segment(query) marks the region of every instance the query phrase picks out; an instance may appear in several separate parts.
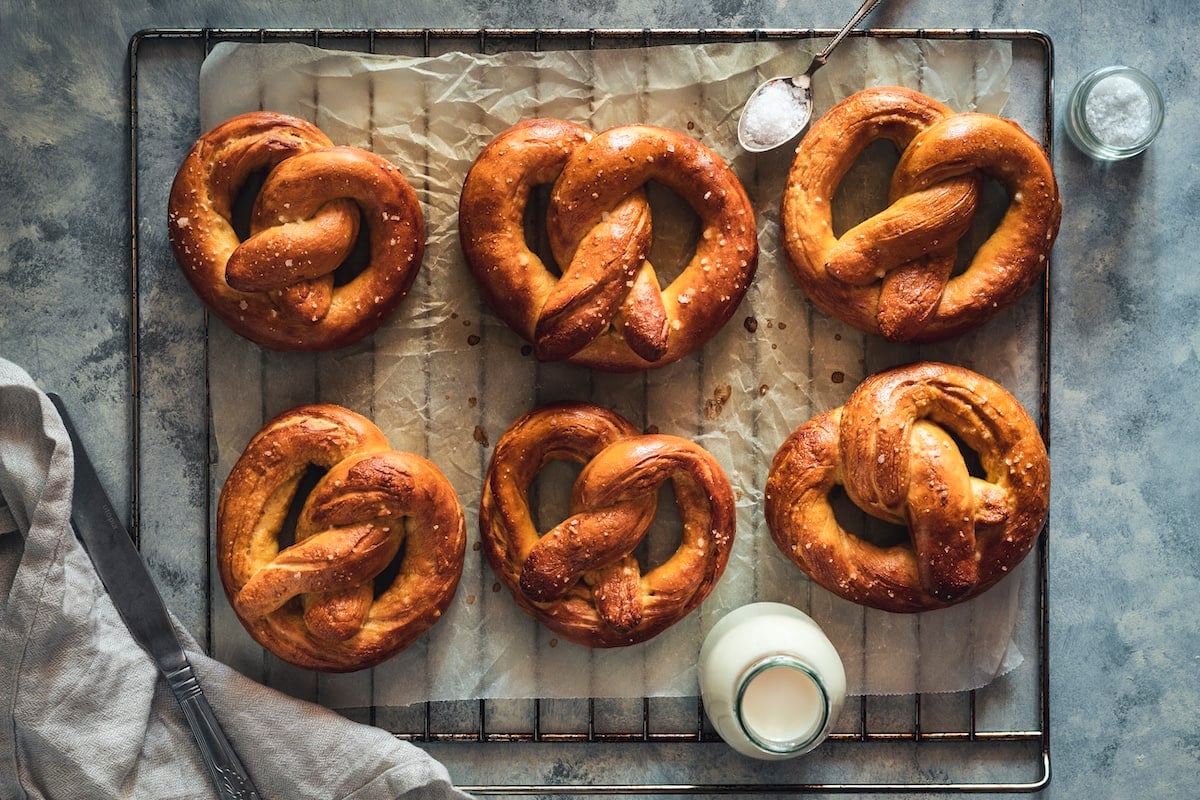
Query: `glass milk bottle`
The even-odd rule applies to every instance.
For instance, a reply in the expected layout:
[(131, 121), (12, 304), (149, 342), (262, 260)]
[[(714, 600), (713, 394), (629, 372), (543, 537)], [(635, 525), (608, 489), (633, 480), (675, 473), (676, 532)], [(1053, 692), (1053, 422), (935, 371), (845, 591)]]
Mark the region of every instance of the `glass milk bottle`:
[(786, 604), (760, 601), (735, 609), (715, 624), (702, 645), (699, 665), (700, 685), (705, 711), (720, 736), (739, 753), (761, 759), (775, 760), (796, 757), (817, 747), (827, 736), (844, 703), (846, 687), (845, 673), (840, 657), (822, 630), (808, 615)]

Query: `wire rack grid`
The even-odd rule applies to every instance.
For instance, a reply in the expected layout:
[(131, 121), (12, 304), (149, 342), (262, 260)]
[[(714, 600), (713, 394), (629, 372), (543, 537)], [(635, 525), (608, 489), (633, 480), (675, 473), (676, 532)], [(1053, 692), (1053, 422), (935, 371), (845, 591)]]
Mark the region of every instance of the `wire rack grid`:
[[(1037, 654), (1023, 686), (1002, 685), (949, 696), (861, 697), (850, 703), (822, 752), (820, 768), (763, 771), (738, 763), (725, 768), (726, 753), (697, 698), (670, 698), (428, 702), (401, 709), (363, 708), (345, 713), (428, 748), (450, 765), (470, 765), (463, 788), (473, 793), (510, 795), (887, 793), (1037, 791), (1050, 781), (1047, 535), (1042, 535), (1036, 553), (1036, 602), (1033, 608)], [(728, 41), (799, 40), (831, 36), (834, 31), (787, 29), (553, 29), (247, 29), (183, 28), (142, 30), (128, 43), (132, 395), (135, 439), (131, 505), (134, 536), (163, 523), (140, 502), (158, 478), (160, 461), (196, 459), (204, 463), (195, 523), (207, 551), (212, 437), (205, 370), (208, 320), (202, 312), (147, 316), (144, 312), (156, 289), (163, 260), (158, 218), (143, 207), (144, 184), (171, 171), (155, 123), (143, 117), (143, 102), (153, 103), (161, 84), (194, 84), (200, 62), (217, 42), (299, 42), (319, 47), (417, 56), (465, 49), (482, 53), (550, 48), (617, 48)], [(1026, 30), (856, 30), (852, 36), (933, 39), (1004, 39), (1020, 48), (1034, 68), (1043, 106), (1041, 140), (1049, 149), (1053, 116), (1053, 47), (1044, 33)], [(565, 776), (557, 766), (593, 759), (601, 764), (642, 762), (644, 779), (619, 783)], [(1049, 442), (1049, 277), (1042, 282), (1039, 420)], [(172, 431), (199, 431), (204, 441), (200, 451), (177, 447), (167, 455), (161, 426), (150, 421), (177, 415)], [(995, 725), (996, 711), (1015, 692), (1031, 705), (1027, 725)], [(204, 404), (180, 404), (180, 395), (204, 396)], [(206, 631), (202, 610), (192, 628)], [(211, 576), (200, 576), (198, 583), (211, 586)]]

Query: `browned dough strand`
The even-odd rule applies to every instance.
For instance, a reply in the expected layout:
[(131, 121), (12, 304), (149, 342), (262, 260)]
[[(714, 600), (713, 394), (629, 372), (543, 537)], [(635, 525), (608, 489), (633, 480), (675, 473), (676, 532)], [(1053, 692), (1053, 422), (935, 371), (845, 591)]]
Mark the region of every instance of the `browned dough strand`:
[[(424, 218), (415, 193), (399, 170), (384, 158), (359, 148), (337, 147), (313, 124), (285, 114), (253, 111), (224, 121), (200, 137), (183, 161), (171, 188), (168, 211), (169, 236), (177, 261), (190, 284), (208, 308), (238, 334), (272, 349), (316, 351), (344, 347), (374, 332), (394, 311), (409, 291), (422, 262), (425, 243)], [(233, 226), (233, 208), (239, 193), (254, 175), (267, 172), (252, 213), (249, 238), (241, 242)], [(368, 231), (369, 263), (344, 285), (335, 285), (334, 272), (353, 250), (361, 221)]]
[[(1061, 218), (1061, 200), (1049, 159), (1040, 145), (1012, 121), (980, 113), (955, 114), (949, 108), (917, 92), (896, 86), (863, 90), (843, 100), (816, 122), (801, 142), (790, 169), (781, 208), (781, 232), (789, 266), (796, 281), (821, 310), (858, 328), (897, 341), (936, 341), (976, 328), (1015, 302), (1043, 275)], [(834, 233), (830, 206), (843, 176), (866, 147), (878, 138), (892, 140), (902, 152), (891, 183), (889, 207), (838, 236)], [(960, 275), (952, 275), (960, 237), (969, 229), (979, 198), (981, 175), (991, 176), (1007, 189), (1010, 204), (1000, 223)]]
[[(465, 520), (455, 489), (434, 464), (419, 456), (391, 450), (383, 433), (367, 419), (338, 405), (319, 404), (297, 407), (274, 418), (250, 440), (224, 485), (218, 503), (216, 557), (224, 589), (239, 619), (255, 640), (284, 660), (309, 669), (338, 673), (366, 668), (397, 654), (438, 621), (451, 601), (461, 576), (465, 549)], [(291, 503), (309, 466), (327, 469), (304, 501), (295, 529), (295, 543), (281, 550), (280, 538)], [(376, 580), (404, 548), (395, 576), (388, 585), (375, 588)]]
[[(719, 463), (701, 447), (677, 436), (642, 434), (616, 413), (586, 403), (563, 403), (534, 409), (516, 421), (499, 440), (488, 468), (480, 508), (480, 527), (488, 562), (523, 610), (566, 639), (591, 647), (614, 647), (638, 643), (657, 635), (692, 611), (708, 595), (725, 568), (736, 528), (733, 491)], [(572, 490), (569, 518), (540, 535), (529, 510), (529, 489), (539, 471), (554, 459), (585, 464)], [(643, 575), (633, 552), (654, 519), (658, 487), (671, 480), (684, 528), (675, 554)]]
[[(659, 367), (682, 358), (707, 342), (732, 316), (754, 276), (758, 254), (754, 212), (740, 181), (719, 155), (684, 133), (649, 125), (626, 125), (597, 134), (580, 125), (556, 119), (536, 119), (519, 123), (495, 138), (480, 154), (469, 171), (459, 202), (459, 231), (463, 250), (482, 294), (493, 311), (533, 345), (539, 360), (562, 360), (602, 370), (623, 372)], [(686, 200), (700, 219), (701, 232), (694, 255), (678, 277), (664, 288), (646, 257), (651, 241), (651, 218), (643, 187), (649, 181), (661, 182)], [(547, 225), (551, 252), (562, 269), (561, 279), (549, 270), (525, 240), (525, 212), (535, 186), (553, 183)]]
[[(821, 414), (798, 428), (779, 448), (768, 473), (765, 507), (768, 527), (779, 549), (820, 585), (851, 601), (889, 611), (912, 612), (944, 607), (979, 594), (1011, 572), (1032, 548), (1047, 518), (1050, 472), (1047, 450), (1034, 421), (1012, 395), (992, 380), (964, 368), (940, 363), (922, 362), (882, 372), (863, 381), (843, 406)], [(839, 485), (858, 507), (878, 518), (910, 529), (910, 543), (879, 547), (844, 529), (834, 516), (829, 493)], [(985, 476), (972, 476), (952, 434), (976, 453)]]

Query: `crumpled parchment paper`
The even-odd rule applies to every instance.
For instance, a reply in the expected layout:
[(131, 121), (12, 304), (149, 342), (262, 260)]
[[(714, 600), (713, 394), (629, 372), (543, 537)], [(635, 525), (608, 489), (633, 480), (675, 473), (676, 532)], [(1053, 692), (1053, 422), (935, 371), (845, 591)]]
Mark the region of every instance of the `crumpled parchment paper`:
[[(422, 200), (428, 228), (428, 249), (417, 285), (393, 319), (367, 342), (328, 355), (268, 352), (211, 322), (209, 363), (216, 456), (213, 498), (249, 438), (273, 414), (306, 401), (335, 401), (368, 415), (387, 432), (394, 447), (427, 455), (448, 475), (467, 509), (470, 544), (461, 586), (446, 617), (407, 651), (367, 673), (317, 677), (319, 701), (334, 707), (404, 705), (424, 699), (626, 697), (697, 694), (696, 660), (704, 634), (727, 610), (756, 599), (788, 602), (810, 612), (829, 634), (845, 661), (852, 695), (956, 691), (980, 687), (1022, 662), (1013, 635), (1036, 591), (1029, 562), (988, 594), (948, 610), (912, 616), (888, 614), (851, 605), (814, 585), (776, 550), (762, 519), (762, 490), (772, 455), (791, 429), (841, 401), (867, 374), (920, 357), (953, 361), (1003, 382), (1035, 414), (1040, 382), (1039, 298), (1032, 296), (981, 330), (940, 346), (897, 346), (860, 333), (816, 311), (790, 279), (778, 243), (778, 206), (792, 148), (755, 156), (740, 151), (734, 131), (743, 101), (763, 78), (802, 69), (823, 39), (608, 50), (401, 57), (330, 51), (294, 44), (217, 44), (200, 74), (203, 128), (239, 112), (263, 108), (296, 114), (318, 124), (336, 143), (371, 148), (400, 166)], [(600, 130), (625, 122), (648, 122), (687, 131), (726, 157), (744, 182), (755, 206), (762, 252), (756, 280), (732, 322), (700, 352), (658, 371), (615, 376), (561, 364), (538, 364), (521, 341), (481, 303), (457, 240), (457, 201), (464, 177), (477, 153), (500, 131), (529, 116), (562, 116)], [(591, 400), (620, 411), (638, 426), (693, 438), (715, 454), (731, 478), (738, 500), (738, 532), (729, 568), (702, 608), (647, 644), (595, 652), (559, 639), (520, 612), (486, 563), (478, 544), (477, 510), (483, 473), (495, 441), (515, 418), (537, 404), (561, 399)], [(858, 88), (884, 84), (910, 85), (962, 110), (1001, 111), (1009, 94), (1010, 44), (1000, 41), (866, 38), (850, 38), (813, 80), (817, 115)], [(267, 655), (246, 635), (214, 583), (213, 654), (273, 685), (311, 690), (309, 677)], [(873, 145), (846, 178), (835, 204), (835, 223), (843, 228), (883, 207), (894, 151)], [(693, 221), (666, 190), (652, 193), (656, 236), (653, 261), (668, 276), (686, 261)], [(563, 518), (574, 469), (553, 464), (536, 483), (542, 529)], [(655, 564), (674, 548), (673, 506), (668, 495), (642, 558)]]

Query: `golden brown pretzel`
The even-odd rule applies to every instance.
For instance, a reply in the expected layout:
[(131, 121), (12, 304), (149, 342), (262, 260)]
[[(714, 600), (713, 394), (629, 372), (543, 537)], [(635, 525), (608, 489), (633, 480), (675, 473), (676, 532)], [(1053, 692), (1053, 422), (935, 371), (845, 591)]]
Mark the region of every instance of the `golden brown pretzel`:
[[(282, 350), (328, 350), (351, 344), (376, 330), (405, 297), (420, 267), (424, 251), (424, 218), (415, 193), (398, 169), (384, 158), (357, 148), (337, 147), (317, 128), (304, 120), (272, 112), (250, 112), (222, 122), (200, 137), (185, 158), (173, 183), (169, 200), (169, 233), (175, 256), (189, 282), (208, 308), (237, 333), (265, 346)], [(233, 226), (234, 204), (241, 190), (256, 173), (268, 171), (250, 221), (250, 237), (242, 243)], [(369, 264), (345, 283), (335, 283), (335, 272), (355, 247), (361, 217), (369, 232)]]
[[(997, 383), (962, 367), (923, 361), (874, 375), (859, 385), (843, 406), (824, 413), (798, 428), (780, 447), (771, 466), (766, 487), (766, 521), (780, 550), (823, 587), (851, 601), (889, 611), (914, 612), (947, 606), (979, 594), (1009, 573), (1033, 547), (1047, 516), (1050, 474), (1048, 455), (1036, 425), (1017, 400)], [(912, 543), (880, 547), (845, 531), (835, 518), (828, 495), (839, 484), (858, 507), (880, 519), (908, 527)], [(971, 476), (951, 432), (976, 453), (985, 476)]]
[[(626, 125), (597, 134), (575, 123), (552, 119), (536, 119), (517, 124), (494, 139), (479, 155), (467, 176), (460, 199), (459, 225), (462, 248), (486, 302), (509, 326), (534, 345), (539, 360), (561, 360), (608, 371), (632, 371), (666, 365), (703, 346), (734, 313), (756, 270), (758, 253), (754, 212), (737, 176), (716, 153), (685, 134), (650, 125)], [(650, 211), (642, 186), (650, 180), (665, 184), (689, 203), (700, 219), (701, 234), (692, 258), (681, 274), (664, 289), (646, 257), (651, 241)], [(563, 269), (560, 280), (527, 244), (524, 229), (526, 208), (534, 187), (554, 182), (547, 218), (548, 238), (553, 257)]]
[[(974, 329), (1015, 302), (1042, 275), (1061, 220), (1061, 202), (1051, 165), (1041, 146), (1012, 121), (980, 113), (955, 114), (947, 107), (913, 90), (884, 86), (859, 92), (840, 102), (812, 126), (796, 151), (782, 202), (781, 225), (784, 247), (794, 278), (820, 309), (858, 328), (897, 341), (936, 341)], [(889, 207), (837, 237), (833, 229), (830, 204), (844, 175), (867, 145), (880, 138), (891, 140), (903, 151), (892, 180)], [(980, 194), (980, 173), (991, 176), (1007, 189), (1010, 203), (1004, 217), (961, 274), (953, 275), (958, 240), (969, 228)]]
[[(370, 667), (400, 652), (438, 620), (451, 601), (461, 576), (465, 547), (465, 523), (462, 509), (452, 485), (432, 463), (413, 454), (390, 450), (384, 434), (367, 419), (338, 405), (318, 404), (293, 408), (270, 421), (252, 438), (222, 488), (217, 511), (217, 560), (225, 592), (243, 625), (259, 643), (288, 662), (317, 671), (342, 672)], [(326, 470), (305, 499), (295, 526), (295, 543), (281, 550), (280, 539), (289, 509), (310, 466)], [(380, 577), (402, 550), (395, 576), (386, 586)]]
[[(566, 639), (591, 647), (623, 646), (648, 640), (687, 615), (708, 595), (725, 568), (735, 531), (734, 499), (728, 479), (715, 459), (697, 444), (673, 435), (641, 435), (628, 421), (613, 412), (586, 403), (563, 403), (536, 408), (516, 421), (498, 441), (486, 475), (480, 510), (480, 524), (485, 552), (494, 571), (508, 587), (521, 608)], [(539, 470), (555, 459), (586, 464), (572, 489), (570, 517), (542, 536), (536, 530), (527, 501), (530, 487)], [(643, 575), (633, 551), (653, 521), (658, 487), (671, 479), (684, 526), (680, 546), (668, 560)]]

